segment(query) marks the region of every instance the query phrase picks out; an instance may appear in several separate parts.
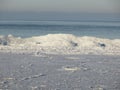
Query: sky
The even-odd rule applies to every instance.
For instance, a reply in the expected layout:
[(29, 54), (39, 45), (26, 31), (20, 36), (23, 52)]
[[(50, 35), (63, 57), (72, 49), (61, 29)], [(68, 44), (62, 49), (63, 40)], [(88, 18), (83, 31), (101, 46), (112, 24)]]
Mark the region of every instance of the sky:
[(120, 0), (0, 0), (0, 12), (71, 12), (88, 13), (120, 13)]

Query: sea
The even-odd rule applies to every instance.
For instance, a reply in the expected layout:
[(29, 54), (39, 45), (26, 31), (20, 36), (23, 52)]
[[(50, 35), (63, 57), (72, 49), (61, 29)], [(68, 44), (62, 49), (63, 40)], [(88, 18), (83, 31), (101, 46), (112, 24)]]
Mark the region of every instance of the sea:
[(19, 37), (25, 38), (35, 36), (41, 36), (49, 34), (73, 34), (73, 35), (82, 37), (83, 36), (89, 36), (101, 38), (116, 39), (120, 39), (120, 20), (108, 19), (106, 20), (1, 20), (0, 23), (0, 35), (5, 35), (5, 36), (10, 34), (14, 36)]
[(60, 54), (86, 54), (105, 55), (120, 55), (120, 18), (114, 18), (108, 17), (110, 18), (105, 17), (107, 18), (99, 18), (101, 19), (95, 18), (94, 19), (90, 18), (91, 19), (86, 18), (73, 20), (69, 19), (59, 20), (49, 20), (25, 19), (10, 19), (0, 20), (0, 50), (6, 52), (10, 52), (21, 53), (23, 52), (28, 53), (32, 53), (36, 54), (36, 52), (41, 53)]

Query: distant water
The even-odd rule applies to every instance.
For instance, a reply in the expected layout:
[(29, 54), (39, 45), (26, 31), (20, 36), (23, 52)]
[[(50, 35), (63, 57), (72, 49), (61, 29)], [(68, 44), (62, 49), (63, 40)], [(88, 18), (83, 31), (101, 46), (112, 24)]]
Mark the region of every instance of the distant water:
[(0, 35), (7, 35), (11, 34), (18, 37), (26, 37), (37, 36), (49, 34), (60, 34), (58, 33), (65, 34), (73, 34), (77, 36), (92, 36), (102, 38), (116, 39), (120, 39), (120, 21), (113, 21), (115, 20), (109, 21), (111, 20), (107, 21), (101, 20), (103, 21), (96, 20), (98, 21), (93, 20), (92, 22), (92, 20), (86, 21), (88, 20), (83, 21), (85, 20), (80, 21), (81, 20), (77, 21), (0, 21)]

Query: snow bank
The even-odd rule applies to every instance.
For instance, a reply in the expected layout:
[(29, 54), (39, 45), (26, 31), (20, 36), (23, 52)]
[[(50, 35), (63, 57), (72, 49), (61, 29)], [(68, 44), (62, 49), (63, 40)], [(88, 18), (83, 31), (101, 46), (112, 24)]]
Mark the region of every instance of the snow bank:
[(106, 55), (120, 55), (120, 39), (114, 39), (114, 40), (98, 38), (94, 37), (90, 37), (86, 36), (82, 37), (78, 37), (71, 34), (47, 34), (49, 35), (41, 36), (34, 36), (36, 37), (25, 38), (15, 37), (11, 35), (5, 36), (0, 36), (0, 52), (5, 52), (26, 53), (33, 53), (37, 55), (41, 54), (42, 53), (59, 54), (89, 54)]

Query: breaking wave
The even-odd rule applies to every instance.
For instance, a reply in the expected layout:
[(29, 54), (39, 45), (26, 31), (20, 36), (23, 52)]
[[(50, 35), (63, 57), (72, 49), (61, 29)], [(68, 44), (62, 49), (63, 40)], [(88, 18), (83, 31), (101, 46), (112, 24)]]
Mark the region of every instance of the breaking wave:
[(49, 35), (41, 36), (33, 36), (35, 37), (25, 38), (15, 37), (11, 35), (5, 36), (0, 36), (0, 52), (5, 52), (22, 53), (31, 53), (36, 55), (40, 55), (41, 53), (56, 54), (87, 54), (104, 55), (120, 55), (120, 39), (114, 39), (114, 40), (99, 38), (86, 36), (82, 37), (78, 37), (71, 34), (47, 34)]

